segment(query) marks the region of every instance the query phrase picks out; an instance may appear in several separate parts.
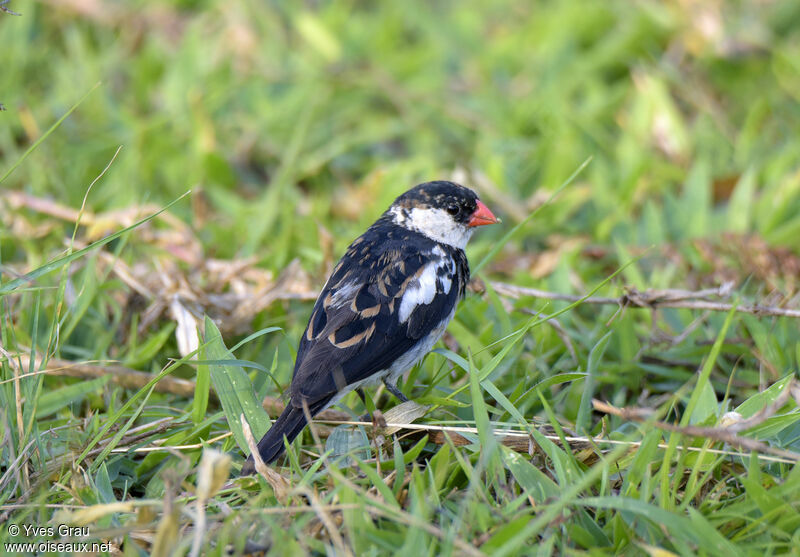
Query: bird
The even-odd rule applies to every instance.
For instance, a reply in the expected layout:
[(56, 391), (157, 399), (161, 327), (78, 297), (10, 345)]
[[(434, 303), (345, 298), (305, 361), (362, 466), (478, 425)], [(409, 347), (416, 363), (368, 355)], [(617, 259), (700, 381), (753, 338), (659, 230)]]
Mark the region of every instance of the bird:
[[(458, 302), (464, 297), (471, 272), (464, 249), (476, 228), (500, 222), (472, 189), (449, 181), (431, 181), (417, 185), (399, 196), (366, 231), (352, 242), (336, 265), (316, 301), (306, 328), (299, 343), (290, 389), (290, 399), (283, 411), (256, 446), (264, 463), (274, 462), (284, 451), (284, 438), (291, 443), (306, 426), (306, 411), (312, 417), (354, 390), (365, 400), (363, 388), (383, 383), (388, 391), (404, 403), (409, 400), (396, 385), (397, 381), (433, 348), (454, 316)], [(255, 473), (254, 458), (250, 455), (240, 471), (243, 476)]]

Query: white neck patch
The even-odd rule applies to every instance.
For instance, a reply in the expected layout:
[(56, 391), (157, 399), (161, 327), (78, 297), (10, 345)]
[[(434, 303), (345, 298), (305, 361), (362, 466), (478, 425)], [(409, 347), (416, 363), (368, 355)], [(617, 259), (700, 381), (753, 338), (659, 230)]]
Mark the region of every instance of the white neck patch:
[(395, 223), (406, 228), (420, 233), (435, 241), (463, 250), (475, 229), (456, 222), (449, 213), (443, 210), (434, 208), (413, 208), (405, 212), (399, 207), (391, 207), (390, 212)]

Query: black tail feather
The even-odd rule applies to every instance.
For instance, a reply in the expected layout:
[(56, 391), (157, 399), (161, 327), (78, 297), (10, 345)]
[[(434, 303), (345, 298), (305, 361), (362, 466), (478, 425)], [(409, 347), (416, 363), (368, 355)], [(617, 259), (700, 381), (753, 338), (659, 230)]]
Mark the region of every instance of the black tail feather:
[[(265, 463), (270, 463), (276, 460), (284, 451), (284, 435), (290, 443), (296, 438), (306, 425), (306, 419), (302, 408), (296, 408), (290, 403), (259, 442), (257, 446), (260, 456)], [(255, 473), (255, 463), (251, 454), (242, 468), (241, 475), (249, 475)]]
[[(258, 451), (263, 461), (268, 464), (273, 462), (284, 453), (284, 436), (290, 444), (300, 433), (304, 428), (307, 422), (303, 408), (294, 407), (290, 401), (286, 407), (257, 445)], [(331, 399), (332, 395), (313, 403), (308, 410), (312, 418), (323, 409)], [(250, 475), (255, 473), (255, 463), (251, 454), (244, 464), (241, 471), (242, 476)]]

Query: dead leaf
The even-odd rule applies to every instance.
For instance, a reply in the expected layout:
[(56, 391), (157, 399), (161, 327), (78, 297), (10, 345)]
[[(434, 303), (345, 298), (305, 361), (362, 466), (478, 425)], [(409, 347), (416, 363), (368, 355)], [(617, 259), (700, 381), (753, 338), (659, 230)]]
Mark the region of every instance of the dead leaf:
[[(387, 424), (409, 424), (424, 416), (430, 410), (430, 406), (422, 405), (414, 401), (409, 400), (391, 408), (382, 414)], [(403, 428), (398, 426), (388, 426), (383, 434), (388, 435), (393, 434)]]

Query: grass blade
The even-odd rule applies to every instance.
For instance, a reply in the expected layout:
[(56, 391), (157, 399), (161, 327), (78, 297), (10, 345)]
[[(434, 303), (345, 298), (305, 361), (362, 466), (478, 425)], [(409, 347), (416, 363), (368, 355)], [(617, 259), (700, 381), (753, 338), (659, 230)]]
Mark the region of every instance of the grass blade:
[(706, 386), (709, 382), (709, 378), (720, 352), (726, 336), (729, 327), (732, 322), (735, 315), (738, 303), (734, 302), (732, 308), (728, 313), (721, 329), (703, 366), (680, 423), (681, 426), (689, 425), (691, 418), (703, 392)]
[(63, 115), (40, 137), (36, 140), (10, 168), (6, 172), (0, 179), (0, 184), (6, 180), (6, 179), (32, 152), (56, 130), (83, 102), (91, 93), (101, 85), (101, 82), (98, 82), (86, 93)]
[(549, 205), (551, 201), (576, 178), (591, 161), (593, 157), (589, 157), (555, 190), (547, 200), (528, 215), (525, 219), (521, 221), (510, 230), (497, 242), (477, 265), (472, 269), (472, 274), (475, 275), (495, 256), (516, 233), (528, 223), (545, 207)]
[[(244, 415), (256, 440), (260, 439), (270, 427), (270, 419), (256, 398), (250, 379), (240, 366), (214, 364), (209, 364), (211, 379), (217, 392), (230, 428), (240, 449), (249, 455), (249, 448), (240, 421), (240, 416)], [(204, 323), (206, 344), (202, 350), (210, 360), (233, 360), (233, 355), (225, 346), (220, 333), (213, 321), (206, 316)]]
[(158, 211), (117, 232), (110, 235), (89, 245), (84, 248), (55, 259), (21, 277), (12, 280), (4, 284), (0, 285), (0, 296), (3, 296), (16, 290), (21, 286), (30, 282), (42, 276), (66, 265), (76, 260), (93, 250), (103, 246), (153, 219), (180, 201), (191, 192), (188, 191), (171, 202)]

